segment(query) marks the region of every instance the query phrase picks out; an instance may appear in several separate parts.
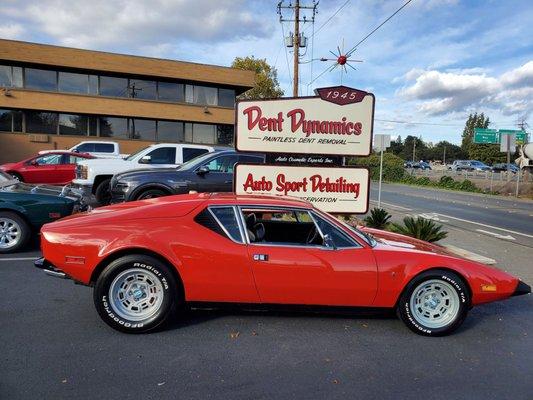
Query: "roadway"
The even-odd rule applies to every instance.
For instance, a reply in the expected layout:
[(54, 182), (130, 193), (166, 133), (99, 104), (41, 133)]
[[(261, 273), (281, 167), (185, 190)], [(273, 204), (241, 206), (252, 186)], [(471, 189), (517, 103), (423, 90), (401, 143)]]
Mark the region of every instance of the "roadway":
[[(533, 201), (461, 192), (405, 185), (383, 183), (381, 199), (383, 207), (399, 213), (411, 215), (421, 215), (447, 225), (463, 228), (465, 230), (514, 242), (533, 248)], [(378, 192), (378, 185), (373, 183), (371, 189), (371, 207), (377, 206)]]

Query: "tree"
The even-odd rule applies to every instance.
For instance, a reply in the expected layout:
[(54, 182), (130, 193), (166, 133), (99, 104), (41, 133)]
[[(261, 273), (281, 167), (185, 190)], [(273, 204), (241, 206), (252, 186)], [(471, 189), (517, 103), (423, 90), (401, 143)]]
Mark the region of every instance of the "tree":
[(236, 57), (231, 66), (238, 69), (253, 71), (256, 75), (255, 87), (247, 91), (239, 96), (239, 99), (254, 99), (277, 98), (283, 96), (284, 92), (280, 87), (277, 77), (277, 70), (266, 62), (266, 59), (256, 59), (253, 56), (249, 57)]
[(428, 149), (428, 159), (433, 160), (444, 160), (444, 150), (445, 152), (446, 163), (452, 162), (458, 159), (463, 159), (468, 158), (468, 154), (464, 152), (462, 148), (459, 146), (446, 141), (440, 141), (432, 147)]
[[(399, 155), (402, 159), (407, 160), (413, 160), (413, 149), (415, 149), (415, 161), (419, 161), (419, 160), (427, 158), (427, 146), (421, 139), (411, 135), (408, 135), (404, 142), (404, 147)], [(413, 144), (416, 140), (416, 146)]]
[(401, 136), (398, 136), (396, 140), (392, 141), (391, 140), (391, 144), (389, 148), (389, 151), (396, 155), (398, 155), (403, 151), (404, 147)]
[(461, 148), (466, 152), (464, 153), (469, 153), (470, 147), (473, 145), (474, 131), (475, 128), (482, 128), (486, 129), (490, 124), (490, 119), (484, 116), (484, 113), (479, 114), (475, 113), (474, 114), (470, 114), (465, 124), (465, 127), (463, 131)]

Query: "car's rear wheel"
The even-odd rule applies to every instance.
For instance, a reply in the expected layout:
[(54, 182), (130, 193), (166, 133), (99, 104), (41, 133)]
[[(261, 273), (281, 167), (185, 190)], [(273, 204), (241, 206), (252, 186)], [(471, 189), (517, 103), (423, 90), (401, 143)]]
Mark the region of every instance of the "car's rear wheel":
[(19, 173), (14, 172), (10, 172), (10, 175), (14, 178), (21, 182), (25, 182), (24, 181), (22, 177)]
[(110, 185), (111, 179), (105, 179), (100, 182), (95, 191), (95, 197), (98, 203), (103, 206), (110, 204), (111, 198), (111, 194)]
[(144, 333), (155, 329), (165, 324), (173, 313), (181, 299), (175, 279), (168, 266), (155, 258), (144, 255), (130, 255), (118, 259), (110, 263), (97, 279), (94, 291), (94, 300), (96, 308), (101, 318), (114, 329), (128, 333)]
[(429, 336), (443, 336), (451, 333), (459, 327), (465, 319), (468, 312), (470, 301), (470, 295), (465, 283), (458, 275), (446, 270), (433, 270), (422, 273), (409, 283), (402, 294), (398, 303), (397, 312), (400, 318), (410, 329), (419, 334)]
[(24, 219), (15, 213), (7, 211), (0, 211), (0, 254), (5, 253), (16, 252), (25, 246), (31, 235), (31, 230), (30, 228)]
[(136, 200), (143, 200), (147, 199), (156, 198), (168, 195), (165, 191), (157, 189), (150, 189), (142, 192), (136, 197)]

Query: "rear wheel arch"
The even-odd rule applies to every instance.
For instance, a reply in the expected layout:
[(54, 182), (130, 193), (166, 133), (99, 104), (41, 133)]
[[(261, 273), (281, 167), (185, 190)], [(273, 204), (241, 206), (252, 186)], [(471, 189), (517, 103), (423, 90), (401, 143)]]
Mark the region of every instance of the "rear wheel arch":
[(107, 266), (114, 261), (124, 256), (137, 255), (143, 255), (152, 257), (158, 260), (167, 266), (175, 278), (178, 285), (178, 290), (184, 301), (185, 297), (185, 293), (183, 281), (176, 267), (168, 259), (153, 251), (142, 248), (129, 248), (125, 249), (119, 250), (108, 255), (97, 265), (92, 273), (89, 284), (93, 287), (98, 278)]
[(20, 182), (24, 182), (24, 180), (23, 176), (19, 173), (15, 171), (6, 171), (6, 173), (12, 176), (17, 178)]
[(410, 283), (416, 279), (422, 274), (429, 272), (443, 271), (452, 273), (458, 276), (467, 289), (469, 297), (469, 303), (470, 301), (469, 307), (471, 307), (472, 297), (473, 294), (472, 289), (468, 281), (462, 272), (452, 268), (448, 267), (435, 266), (430, 268), (424, 269), (419, 271), (413, 276), (408, 280), (407, 280), (402, 288), (401, 292), (399, 293), (395, 303), (394, 308), (396, 308), (402, 296), (407, 289)]

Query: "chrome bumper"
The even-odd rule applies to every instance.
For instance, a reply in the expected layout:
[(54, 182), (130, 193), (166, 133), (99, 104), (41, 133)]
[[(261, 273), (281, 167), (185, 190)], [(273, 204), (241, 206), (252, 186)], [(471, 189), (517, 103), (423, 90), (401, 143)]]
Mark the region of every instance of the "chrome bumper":
[(43, 270), (45, 274), (46, 274), (53, 277), (64, 279), (69, 279), (71, 278), (62, 271), (53, 266), (53, 265), (42, 257), (34, 261), (34, 265), (35, 267)]

